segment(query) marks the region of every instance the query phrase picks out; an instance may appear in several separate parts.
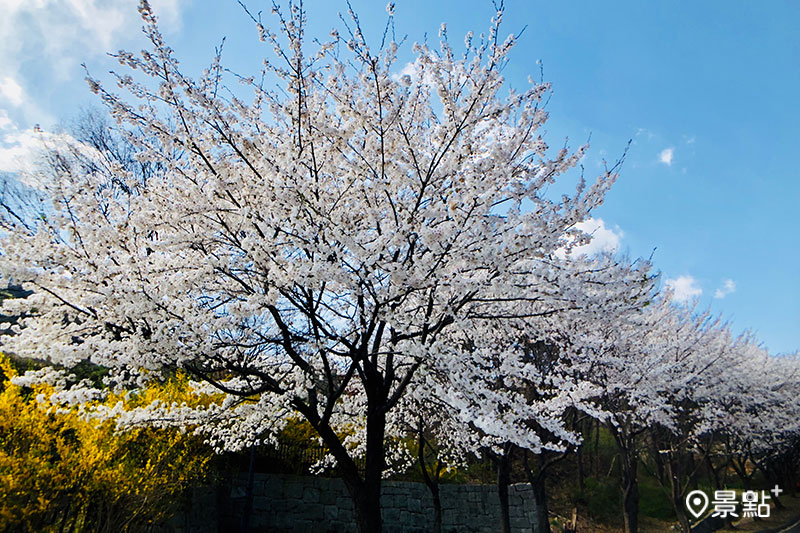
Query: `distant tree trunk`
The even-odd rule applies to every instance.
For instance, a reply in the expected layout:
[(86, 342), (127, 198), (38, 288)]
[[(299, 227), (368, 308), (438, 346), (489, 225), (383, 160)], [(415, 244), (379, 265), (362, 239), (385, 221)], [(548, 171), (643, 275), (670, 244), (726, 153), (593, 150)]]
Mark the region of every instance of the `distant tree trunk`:
[(251, 446), (250, 451), (248, 474), (245, 496), (245, 505), (240, 529), (242, 533), (249, 533), (250, 529), (250, 521), (252, 513), (253, 505), (254, 464), (255, 460), (255, 446)]
[(687, 456), (688, 468), (689, 466), (691, 488), (694, 490), (697, 490), (699, 485), (698, 482), (697, 472), (699, 465), (696, 466), (694, 456), (691, 452)]
[(691, 527), (688, 515), (685, 508), (682, 480), (683, 474), (681, 469), (680, 460), (677, 453), (670, 451), (667, 455), (667, 465), (670, 484), (671, 503), (678, 519), (682, 533), (690, 533)]
[(665, 475), (664, 462), (660, 452), (659, 442), (655, 436), (653, 439), (652, 453), (653, 451), (653, 457), (656, 469), (656, 474), (657, 478), (660, 483), (665, 484)]
[(579, 445), (576, 450), (577, 471), (578, 481), (578, 498), (580, 502), (584, 501), (585, 497), (585, 477), (583, 455), (583, 445)]
[(638, 533), (638, 515), (639, 495), (637, 474), (638, 464), (638, 459), (635, 453), (631, 454), (627, 454), (622, 458), (623, 486), (623, 505), (625, 529), (626, 533)]
[(706, 453), (704, 459), (708, 470), (712, 479), (713, 485), (714, 490), (720, 490), (722, 486), (720, 479), (719, 474), (712, 461), (710, 453)]
[(600, 467), (599, 449), (600, 429), (601, 424), (599, 420), (595, 422), (595, 428), (594, 451), (594, 468), (593, 472), (596, 478), (598, 474)]
[[(768, 488), (772, 489), (773, 487), (778, 486), (781, 488), (778, 482), (780, 478), (773, 467), (772, 469), (769, 464), (762, 461), (757, 461), (755, 464), (764, 477), (767, 484)], [(785, 506), (780, 499), (779, 496), (773, 493), (771, 498), (777, 508), (780, 509), (785, 508)]]
[(512, 446), (509, 442), (503, 446), (503, 453), (495, 457), (497, 472), (497, 484), (500, 507), (500, 529), (501, 533), (510, 533), (509, 487), (510, 483), (511, 460)]
[(638, 533), (638, 515), (639, 495), (637, 475), (638, 471), (637, 432), (610, 424), (609, 428), (616, 441), (619, 452), (621, 467), (622, 505), (625, 533)]
[(535, 474), (531, 471), (528, 461), (529, 452), (525, 449), (523, 457), (523, 464), (527, 479), (532, 488), (534, 498), (536, 515), (532, 530), (537, 533), (550, 533), (550, 528), (546, 489), (546, 472), (547, 468), (543, 454), (538, 454), (539, 468)]
[(433, 533), (442, 533), (442, 511), (439, 486), (439, 481), (442, 465), (439, 460), (436, 465), (432, 476), (429, 472), (426, 465), (424, 449), (426, 444), (426, 440), (424, 436), (424, 428), (421, 416), (418, 425), (418, 459), (424, 482), (430, 491), (432, 496), (434, 511), (434, 522), (432, 530)]
[(741, 481), (746, 491), (751, 489), (752, 474), (747, 474), (747, 457), (743, 458), (732, 455), (730, 463), (733, 469)]

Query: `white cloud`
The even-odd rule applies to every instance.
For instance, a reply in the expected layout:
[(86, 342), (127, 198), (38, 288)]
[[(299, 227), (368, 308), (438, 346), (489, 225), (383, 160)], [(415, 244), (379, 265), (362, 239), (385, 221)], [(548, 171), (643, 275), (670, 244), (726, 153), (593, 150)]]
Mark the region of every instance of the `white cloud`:
[(671, 166), (673, 159), (674, 154), (674, 150), (671, 146), (661, 151), (659, 155), (659, 161), (667, 165), (667, 166)]
[[(12, 127), (12, 130), (0, 139), (0, 173), (14, 173), (17, 180), (27, 186), (36, 189), (43, 189), (49, 185), (48, 180), (54, 177), (51, 172), (40, 172), (48, 167), (41, 166), (46, 163), (44, 156), (49, 152), (56, 151), (65, 163), (77, 162), (79, 157), (82, 161), (93, 160), (100, 163), (102, 156), (97, 150), (86, 144), (82, 143), (67, 133), (54, 133), (37, 128), (24, 130), (19, 130)], [(60, 177), (68, 179), (69, 172)]]
[[(3, 136), (0, 142), (0, 172), (18, 173), (16, 172), (29, 173), (35, 170), (37, 165), (41, 160), (42, 155), (46, 150), (60, 149), (72, 149), (81, 145), (70, 135), (63, 133), (53, 133), (37, 129), (17, 130), (12, 128), (10, 132)], [(20, 179), (24, 181), (26, 177), (21, 175)]]
[(699, 286), (696, 279), (690, 275), (684, 275), (673, 279), (667, 279), (665, 283), (667, 287), (672, 293), (672, 300), (681, 303), (685, 303), (701, 295), (703, 291)]
[(723, 280), (723, 286), (715, 290), (714, 298), (721, 299), (730, 294), (736, 291), (736, 283), (732, 279), (728, 278), (728, 279)]
[[(590, 218), (585, 221), (576, 224), (575, 228), (589, 235), (591, 239), (589, 243), (572, 248), (571, 255), (591, 255), (603, 252), (615, 252), (619, 249), (624, 233), (619, 227), (611, 228), (606, 227), (604, 220), (600, 218)], [(565, 257), (567, 252), (563, 249), (559, 249), (556, 253), (559, 257)]]
[(416, 76), (417, 70), (415, 62), (407, 62), (404, 66), (400, 71), (392, 74), (392, 78), (396, 81), (401, 81), (404, 76), (408, 76), (410, 80)]
[(15, 79), (9, 76), (5, 76), (0, 82), (0, 96), (15, 106), (19, 106), (24, 102), (23, 93), (24, 93), (22, 88)]
[(0, 109), (0, 130), (12, 129), (13, 123), (9, 116), (7, 111), (4, 109)]
[(0, 144), (0, 172), (10, 172), (12, 173), (32, 170), (34, 162), (37, 158), (37, 154), (41, 152), (44, 147), (44, 134), (31, 129), (23, 131), (14, 131), (5, 135)]
[[(435, 82), (432, 73), (432, 69), (429, 67), (423, 70), (418, 60), (416, 61), (406, 63), (400, 71), (392, 74), (392, 78), (399, 83), (404, 84), (419, 83), (425, 85), (433, 86)], [(420, 80), (420, 74), (422, 71), (422, 77)], [(431, 60), (435, 60), (435, 58), (431, 58)]]
[[(47, 82), (47, 89), (67, 80), (73, 80), (82, 76), (80, 63), (85, 61), (91, 65), (93, 59), (127, 46), (135, 50), (141, 48), (143, 36), (139, 30), (141, 24), (135, 0), (0, 0), (0, 60), (0, 98), (22, 108), (30, 122), (44, 122), (44, 117), (36, 105), (33, 88), (37, 88), (37, 92), (47, 92), (40, 86)], [(166, 28), (176, 28), (180, 20), (180, 6), (188, 0), (150, 0), (155, 12)], [(28, 96), (21, 88), (28, 88)]]

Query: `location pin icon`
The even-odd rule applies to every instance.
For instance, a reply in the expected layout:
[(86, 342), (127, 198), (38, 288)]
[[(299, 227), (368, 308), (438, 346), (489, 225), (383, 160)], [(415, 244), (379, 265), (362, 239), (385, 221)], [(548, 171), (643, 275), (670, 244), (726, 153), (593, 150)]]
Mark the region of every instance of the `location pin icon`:
[(709, 498), (702, 490), (694, 490), (687, 495), (686, 500), (686, 506), (689, 512), (698, 520), (704, 513), (708, 507), (709, 503)]

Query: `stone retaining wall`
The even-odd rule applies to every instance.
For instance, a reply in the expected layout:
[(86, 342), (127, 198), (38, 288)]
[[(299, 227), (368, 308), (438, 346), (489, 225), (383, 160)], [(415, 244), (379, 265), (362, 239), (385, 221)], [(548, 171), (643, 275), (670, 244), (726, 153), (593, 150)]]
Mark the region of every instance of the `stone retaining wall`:
[[(314, 533), (355, 533), (353, 505), (343, 482), (337, 479), (266, 474), (255, 474), (253, 486), (253, 509), (250, 520), (251, 531)], [(499, 502), (496, 487), (491, 485), (466, 485), (444, 484), (440, 486), (443, 533), (494, 532), (499, 530)], [(242, 520), (247, 498), (246, 492), (247, 474), (241, 474), (234, 479), (230, 488), (222, 488), (212, 489), (196, 492), (190, 510), (175, 517), (169, 526), (172, 531), (190, 531), (197, 533), (217, 531), (237, 531)], [(382, 492), (382, 508), (385, 533), (427, 533), (433, 522), (433, 507), (430, 492), (423, 483), (384, 481)], [(511, 485), (509, 492), (512, 533), (532, 532), (535, 506), (530, 488), (527, 484)]]

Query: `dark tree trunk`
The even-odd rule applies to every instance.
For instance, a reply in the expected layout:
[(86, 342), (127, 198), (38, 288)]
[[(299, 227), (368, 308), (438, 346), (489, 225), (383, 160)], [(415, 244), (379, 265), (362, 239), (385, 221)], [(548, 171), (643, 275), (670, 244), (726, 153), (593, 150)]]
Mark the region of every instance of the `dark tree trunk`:
[(623, 510), (625, 533), (638, 533), (638, 515), (639, 495), (637, 473), (638, 466), (635, 454), (625, 454), (629, 457), (623, 457), (622, 461), (623, 483)]
[(380, 533), (382, 530), (382, 522), (380, 500), (380, 483), (378, 482), (376, 487), (374, 482), (370, 484), (364, 483), (363, 486), (352, 495), (354, 503), (357, 531), (360, 533)]
[(657, 429), (650, 432), (650, 436), (651, 450), (656, 471), (655, 473), (659, 484), (666, 485), (665, 470), (664, 461), (661, 453), (662, 445), (662, 440), (659, 432)]
[(691, 526), (688, 515), (684, 512), (678, 512), (677, 517), (679, 522), (680, 530), (684, 533), (691, 533)]
[(600, 470), (599, 443), (600, 437), (600, 421), (595, 421), (595, 432), (593, 462), (594, 467), (593, 474), (596, 478)]
[(362, 489), (354, 499), (357, 524), (359, 533), (380, 533), (382, 529), (381, 507), (380, 498), (382, 482), (382, 474), (385, 468), (385, 453), (384, 442), (386, 421), (382, 403), (369, 409), (367, 417), (366, 454), (364, 478)]
[(624, 529), (626, 533), (638, 533), (638, 516), (639, 494), (637, 472), (638, 474), (638, 456), (636, 439), (637, 433), (627, 428), (609, 425), (618, 447), (621, 465), (620, 469), (622, 493), (622, 507), (624, 523)]
[(585, 478), (583, 454), (583, 445), (579, 445), (576, 451), (577, 470), (578, 482), (578, 500), (583, 502), (585, 498)]
[(528, 482), (531, 485), (535, 504), (535, 521), (533, 525), (533, 531), (536, 533), (550, 533), (550, 527), (546, 488), (546, 475), (547, 465), (544, 456), (544, 451), (537, 456), (539, 464), (538, 471), (534, 474), (529, 466), (528, 460), (529, 452), (525, 449), (523, 457), (523, 464)]
[(439, 487), (438, 482), (429, 487), (431, 491), (432, 495), (434, 510), (434, 516), (433, 533), (442, 533), (442, 509), (441, 504)]
[(720, 490), (722, 486), (720, 481), (719, 474), (712, 461), (710, 453), (706, 453), (704, 459), (708, 470), (712, 479), (714, 490)]
[(248, 474), (246, 489), (245, 504), (240, 530), (243, 533), (249, 533), (250, 529), (250, 523), (253, 507), (253, 503), (254, 497), (253, 493), (254, 473), (255, 453), (256, 449), (255, 446), (251, 446), (250, 451)]
[(681, 460), (674, 451), (667, 454), (667, 463), (670, 485), (671, 501), (678, 520), (682, 533), (690, 533), (691, 529), (690, 520), (685, 508), (684, 493), (682, 485), (682, 481), (684, 474), (681, 469)]
[[(765, 464), (762, 460), (755, 463), (757, 467), (762, 473), (767, 484), (767, 487), (771, 489), (776, 486), (782, 488), (778, 482), (780, 478), (775, 469), (770, 467), (769, 463)], [(777, 509), (783, 509), (785, 506), (780, 499), (779, 495), (773, 493), (771, 498)]]
[(422, 418), (420, 418), (418, 425), (418, 459), (424, 482), (430, 491), (432, 496), (434, 511), (434, 516), (433, 533), (442, 533), (442, 511), (439, 486), (439, 480), (442, 464), (438, 462), (432, 475), (429, 473), (426, 465), (424, 448), (426, 443)]
[(510, 444), (504, 445), (503, 453), (496, 458), (497, 470), (497, 483), (500, 508), (500, 520), (501, 518), (500, 529), (501, 533), (510, 533), (509, 487), (510, 483), (511, 459), (511, 450), (512, 448)]
[(747, 474), (747, 462), (746, 458), (742, 459), (735, 456), (731, 458), (731, 465), (742, 483), (745, 491), (751, 490), (751, 484), (752, 474)]
[(664, 465), (663, 460), (657, 446), (654, 446), (653, 455), (656, 468), (656, 474), (657, 478), (660, 483), (665, 483), (664, 472)]
[(534, 533), (550, 533), (550, 525), (548, 517), (547, 496), (546, 492), (545, 475), (543, 471), (540, 475), (536, 476), (536, 481), (533, 485), (533, 494), (536, 507), (536, 520), (534, 526)]
[(366, 428), (366, 454), (363, 477), (357, 465), (343, 445), (339, 437), (327, 423), (319, 418), (314, 409), (306, 405), (297, 403), (295, 405), (312, 424), (336, 460), (341, 472), (341, 477), (353, 501), (357, 529), (358, 533), (382, 533), (381, 500), (382, 474), (385, 468), (385, 449), (384, 445), (386, 418), (386, 390), (368, 390), (368, 408)]
[(695, 464), (695, 460), (693, 454), (689, 453), (687, 459), (689, 472), (691, 472), (690, 477), (690, 481), (692, 490), (697, 490), (699, 485), (698, 480), (697, 471), (698, 465)]

